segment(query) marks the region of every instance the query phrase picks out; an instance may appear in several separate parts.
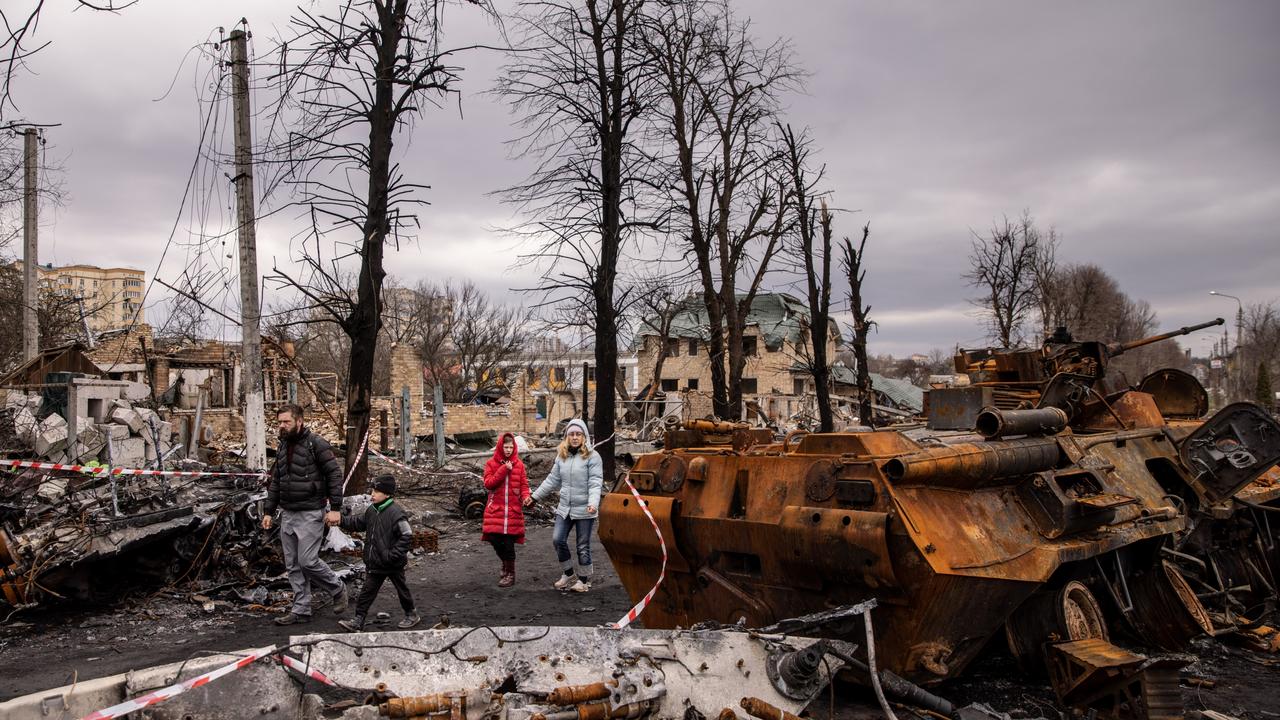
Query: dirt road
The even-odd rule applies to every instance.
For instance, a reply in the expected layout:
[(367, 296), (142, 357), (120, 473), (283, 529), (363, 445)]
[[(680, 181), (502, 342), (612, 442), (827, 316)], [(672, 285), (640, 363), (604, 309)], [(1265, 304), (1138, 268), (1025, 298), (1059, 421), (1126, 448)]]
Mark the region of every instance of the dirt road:
[[(271, 623), (272, 614), (219, 609), (207, 614), (198, 603), (161, 599), (133, 609), (99, 608), (83, 611), (33, 612), (0, 629), (0, 700), (70, 683), (184, 659), (210, 651), (224, 651), (287, 642), (289, 635), (310, 632), (340, 632), (336, 617), (327, 608), (319, 611), (311, 624), (284, 628)], [(597, 575), (591, 593), (565, 594), (551, 587), (560, 572), (551, 547), (551, 527), (531, 527), (527, 544), (517, 548), (517, 584), (508, 590), (496, 587), (500, 566), (489, 545), (480, 541), (478, 532), (450, 532), (440, 538), (442, 553), (412, 558), (407, 575), (426, 627), (446, 616), (452, 625), (506, 625), (547, 624), (592, 626), (615, 622), (630, 606), (597, 538), (593, 541), (593, 559)], [(399, 620), (400, 612), (393, 589), (387, 584), (371, 612), (391, 612), (391, 622)]]

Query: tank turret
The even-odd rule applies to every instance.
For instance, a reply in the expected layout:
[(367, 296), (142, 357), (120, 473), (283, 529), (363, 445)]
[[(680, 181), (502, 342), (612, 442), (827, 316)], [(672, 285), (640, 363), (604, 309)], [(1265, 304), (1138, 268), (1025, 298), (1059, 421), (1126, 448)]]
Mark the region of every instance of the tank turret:
[[(1058, 408), (1066, 413), (1069, 422), (1080, 416), (1084, 405), (1127, 388), (1121, 378), (1108, 378), (1107, 369), (1111, 360), (1132, 350), (1225, 323), (1221, 317), (1210, 321), (1127, 342), (1078, 341), (1063, 326), (1047, 337), (1040, 348), (991, 348), (959, 351), (955, 357), (955, 369), (970, 379), (969, 387), (935, 389), (927, 395), (926, 410), (930, 429), (971, 430), (977, 428), (978, 414), (989, 408), (1007, 412), (1044, 408)], [(1180, 387), (1189, 385), (1181, 378)]]

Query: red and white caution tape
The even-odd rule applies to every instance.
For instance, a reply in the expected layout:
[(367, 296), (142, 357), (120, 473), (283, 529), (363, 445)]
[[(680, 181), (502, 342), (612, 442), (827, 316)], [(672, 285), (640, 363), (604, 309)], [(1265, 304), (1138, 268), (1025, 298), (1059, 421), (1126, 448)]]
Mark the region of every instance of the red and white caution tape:
[(630, 481), (629, 474), (624, 477), (624, 481), (646, 516), (650, 521), (659, 541), (662, 552), (662, 561), (658, 579), (642, 600), (635, 605), (625, 616), (611, 626), (616, 629), (623, 629), (636, 620), (652, 600), (665, 578), (665, 570), (668, 558), (668, 553), (662, 533), (646, 502)]
[(367, 428), (366, 433), (362, 440), (357, 453), (353, 456), (354, 460), (348, 469), (342, 485), (343, 493), (345, 495), (345, 489), (356, 469), (359, 465), (360, 459), (364, 453), (372, 429), (370, 424)]
[(225, 666), (176, 684), (140, 696), (111, 707), (85, 715), (81, 720), (106, 720), (123, 716), (165, 701), (192, 689), (203, 686), (217, 679), (243, 668), (276, 651), (274, 645), (256, 651), (245, 657)]
[(183, 477), (213, 476), (265, 477), (267, 473), (261, 472), (222, 472), (153, 470), (103, 466), (90, 466), (17, 460), (0, 460), (0, 467), (10, 467), (88, 473), (98, 475), (127, 476), (160, 476)]
[(481, 478), (483, 476), (471, 471), (449, 471), (445, 472), (424, 470), (426, 469), (418, 468), (407, 465), (385, 455), (375, 449), (370, 448), (369, 452), (383, 461), (396, 467), (409, 472), (435, 477), (466, 476)]
[(322, 673), (299, 660), (281, 652), (277, 657), (284, 666), (304, 676), (312, 679), (324, 684), (337, 687), (337, 684)]

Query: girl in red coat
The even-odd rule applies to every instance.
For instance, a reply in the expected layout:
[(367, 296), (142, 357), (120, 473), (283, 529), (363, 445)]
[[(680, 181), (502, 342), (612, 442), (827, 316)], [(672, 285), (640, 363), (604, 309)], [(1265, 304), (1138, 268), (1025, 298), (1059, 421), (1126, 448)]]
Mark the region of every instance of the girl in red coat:
[(484, 511), (482, 540), (492, 544), (498, 557), (502, 562), (502, 572), (498, 585), (502, 587), (511, 587), (515, 581), (515, 545), (525, 543), (523, 504), (530, 495), (525, 466), (518, 456), (514, 434), (504, 432), (495, 448), (494, 455), (485, 465), (483, 482), (488, 493), (488, 501)]

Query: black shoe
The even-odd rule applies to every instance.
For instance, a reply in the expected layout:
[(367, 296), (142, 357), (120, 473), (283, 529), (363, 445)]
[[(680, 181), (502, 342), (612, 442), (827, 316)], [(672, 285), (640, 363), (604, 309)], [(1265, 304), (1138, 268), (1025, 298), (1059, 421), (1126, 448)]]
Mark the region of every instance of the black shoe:
[(336, 596), (333, 597), (333, 611), (335, 615), (342, 615), (349, 609), (349, 593), (344, 583)]
[(310, 615), (302, 615), (290, 612), (274, 619), (275, 624), (283, 626), (308, 623), (312, 620)]
[(405, 616), (396, 626), (400, 629), (408, 629), (414, 627), (420, 623), (421, 617), (415, 612), (409, 612)]
[(337, 623), (343, 628), (350, 632), (360, 632), (363, 630), (364, 618), (359, 616), (352, 617), (354, 618), (341, 620)]

